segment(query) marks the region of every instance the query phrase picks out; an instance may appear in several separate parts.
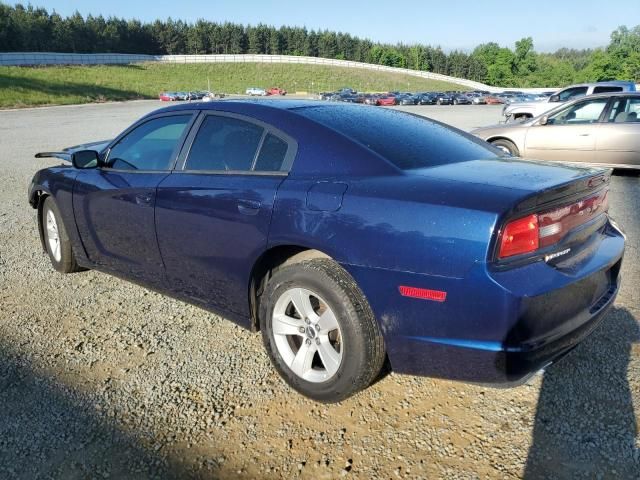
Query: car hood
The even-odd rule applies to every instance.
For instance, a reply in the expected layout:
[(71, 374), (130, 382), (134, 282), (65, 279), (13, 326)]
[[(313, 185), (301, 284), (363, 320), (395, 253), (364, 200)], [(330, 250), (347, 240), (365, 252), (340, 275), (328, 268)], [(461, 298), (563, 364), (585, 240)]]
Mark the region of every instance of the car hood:
[(470, 134), (485, 139), (493, 135), (498, 134), (505, 135), (509, 132), (529, 127), (531, 125), (531, 121), (527, 121), (519, 123), (497, 124), (479, 128), (471, 131)]
[(71, 154), (78, 151), (85, 150), (94, 150), (98, 152), (102, 152), (109, 144), (111, 141), (111, 139), (107, 140), (104, 140), (86, 143), (81, 144), (69, 147), (63, 149), (64, 152)]
[(84, 150), (94, 150), (100, 153), (108, 146), (111, 140), (101, 140), (77, 145), (65, 148), (60, 151), (52, 151), (40, 152), (35, 155), (35, 158), (57, 158), (69, 162), (71, 161), (71, 157), (73, 153)]

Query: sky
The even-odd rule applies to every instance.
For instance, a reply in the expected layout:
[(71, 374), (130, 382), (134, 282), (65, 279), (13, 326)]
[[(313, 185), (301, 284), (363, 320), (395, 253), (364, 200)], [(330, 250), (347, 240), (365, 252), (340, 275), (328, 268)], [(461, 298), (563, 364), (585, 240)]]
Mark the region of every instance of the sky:
[(205, 1), (199, 0), (84, 0), (80, 1), (58, 0), (30, 0), (34, 6), (41, 6), (67, 16), (77, 10), (82, 14), (125, 17), (148, 21), (170, 17), (191, 22), (201, 19), (220, 22), (228, 21), (244, 24), (262, 23), (278, 27), (284, 25), (339, 31), (375, 41), (394, 43), (419, 43), (442, 47), (446, 51), (457, 49), (469, 51), (479, 44), (492, 41), (510, 47), (520, 38), (531, 36), (538, 52), (554, 51), (560, 47), (577, 48), (592, 48), (607, 45), (612, 31), (622, 24), (631, 27), (640, 24), (640, 0), (513, 0), (509, 1), (495, 0), (457, 0), (453, 3), (410, 0), (356, 2), (352, 0), (314, 2), (285, 0), (270, 2), (266, 0)]

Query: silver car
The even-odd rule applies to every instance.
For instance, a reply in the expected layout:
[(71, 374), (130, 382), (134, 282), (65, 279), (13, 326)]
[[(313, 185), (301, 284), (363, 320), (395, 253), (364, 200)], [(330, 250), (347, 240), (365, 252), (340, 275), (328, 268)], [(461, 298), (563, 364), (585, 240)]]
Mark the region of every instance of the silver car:
[(477, 129), (471, 133), (514, 156), (572, 163), (578, 163), (625, 169), (640, 169), (640, 93), (611, 93), (584, 97), (562, 105), (551, 111), (535, 118), (519, 123), (501, 124)]

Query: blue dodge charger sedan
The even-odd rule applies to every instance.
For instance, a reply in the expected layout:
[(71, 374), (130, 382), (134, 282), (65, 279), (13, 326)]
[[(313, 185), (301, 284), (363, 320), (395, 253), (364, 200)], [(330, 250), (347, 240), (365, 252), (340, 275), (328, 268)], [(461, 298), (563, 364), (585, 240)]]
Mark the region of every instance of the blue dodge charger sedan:
[(40, 239), (55, 269), (65, 273), (91, 268), (121, 277), (225, 316), (243, 326), (262, 333), (264, 346), (277, 370), (292, 388), (318, 401), (337, 402), (368, 386), (379, 375), (386, 358), (394, 372), (492, 384), (515, 385), (570, 351), (597, 327), (618, 292), (625, 237), (608, 216), (609, 171), (556, 165), (510, 158), (485, 142), (436, 121), (402, 112), (356, 105), (267, 100), (215, 102), (168, 107), (145, 116), (114, 139), (36, 155), (62, 158), (72, 163), (37, 171), (29, 189), (29, 202), (38, 212)]

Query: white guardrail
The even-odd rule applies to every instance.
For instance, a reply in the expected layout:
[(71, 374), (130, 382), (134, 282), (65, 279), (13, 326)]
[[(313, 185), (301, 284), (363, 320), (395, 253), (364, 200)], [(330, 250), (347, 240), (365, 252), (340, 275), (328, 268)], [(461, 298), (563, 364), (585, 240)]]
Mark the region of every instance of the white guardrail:
[[(497, 92), (505, 89), (487, 85), (479, 82), (425, 71), (420, 71), (359, 62), (315, 57), (278, 55), (236, 54), (171, 55), (118, 54), (114, 53), (92, 54), (34, 52), (14, 52), (9, 53), (0, 53), (0, 66), (68, 65), (128, 64), (147, 62), (155, 62), (181, 64), (198, 63), (257, 63), (325, 65), (397, 73), (422, 78), (455, 83), (471, 89)], [(519, 88), (520, 91), (537, 92), (549, 90), (551, 88)]]

